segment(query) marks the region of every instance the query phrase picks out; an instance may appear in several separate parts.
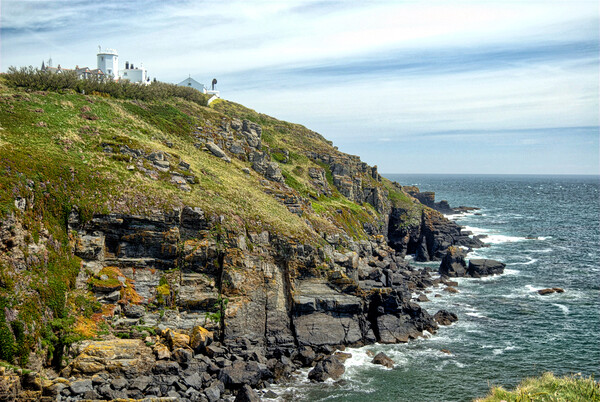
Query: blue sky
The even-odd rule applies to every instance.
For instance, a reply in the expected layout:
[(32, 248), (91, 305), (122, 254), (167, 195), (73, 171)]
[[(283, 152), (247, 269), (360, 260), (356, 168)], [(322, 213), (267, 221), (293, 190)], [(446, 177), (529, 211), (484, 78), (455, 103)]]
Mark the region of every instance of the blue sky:
[(312, 1), (22, 1), (1, 1), (0, 70), (5, 71), (9, 66), (36, 65), (49, 58), (65, 67), (94, 66), (97, 45), (118, 49), (121, 67), (127, 61), (144, 64), (152, 78), (177, 83), (190, 75), (206, 85), (216, 76), (223, 97), (276, 117), (305, 125), (329, 138), (344, 152), (356, 154), (385, 173), (500, 173), (599, 174), (599, 7), (597, 1)]

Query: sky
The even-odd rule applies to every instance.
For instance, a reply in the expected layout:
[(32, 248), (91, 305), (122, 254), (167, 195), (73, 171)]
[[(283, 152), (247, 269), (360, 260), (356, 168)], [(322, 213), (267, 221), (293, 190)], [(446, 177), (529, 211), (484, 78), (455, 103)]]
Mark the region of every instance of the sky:
[(77, 1), (52, 1), (0, 0), (0, 72), (11, 66), (39, 66), (51, 56), (54, 65), (95, 67), (97, 46), (117, 49), (121, 69), (126, 61), (146, 67), (150, 76), (161, 81), (177, 83), (190, 76), (208, 86), (214, 77), (222, 97), (275, 117), (303, 125), (325, 136), (344, 152), (357, 155), (384, 173), (580, 174), (599, 174), (599, 5), (597, 1), (562, 0), (523, 1), (297, 1), (225, 1)]

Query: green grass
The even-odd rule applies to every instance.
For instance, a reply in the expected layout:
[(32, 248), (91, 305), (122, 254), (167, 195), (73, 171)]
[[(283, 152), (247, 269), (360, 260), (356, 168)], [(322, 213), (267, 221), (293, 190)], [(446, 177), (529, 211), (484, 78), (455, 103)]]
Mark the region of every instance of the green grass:
[(501, 387), (494, 387), (486, 397), (477, 401), (480, 402), (498, 402), (502, 401), (513, 402), (540, 402), (544, 401), (553, 402), (596, 401), (600, 401), (600, 384), (592, 378), (586, 378), (579, 375), (560, 377), (556, 377), (551, 373), (544, 373), (541, 377), (528, 378), (522, 381), (515, 390), (509, 391)]
[[(370, 204), (360, 205), (342, 196), (333, 184), (332, 171), (314, 155), (344, 156), (320, 135), (300, 125), (281, 121), (231, 102), (218, 100), (205, 107), (199, 98), (184, 99), (169, 92), (161, 97), (146, 96), (135, 87), (106, 87), (115, 94), (108, 97), (108, 92), (84, 95), (74, 90), (39, 90), (44, 81), (34, 81), (28, 89), (7, 85), (7, 76), (0, 76), (0, 219), (14, 213), (30, 236), (28, 242), (36, 243), (44, 236), (51, 235), (56, 247), (46, 256), (35, 256), (40, 263), (30, 264), (24, 272), (16, 273), (0, 261), (0, 297), (5, 297), (9, 308), (16, 308), (25, 331), (32, 338), (22, 339), (20, 326), (12, 329), (5, 325), (1, 331), (13, 334), (5, 353), (16, 360), (23, 346), (43, 340), (51, 353), (56, 342), (68, 343), (72, 338), (73, 317), (90, 316), (95, 305), (73, 291), (80, 261), (71, 255), (67, 227), (68, 216), (76, 206), (82, 221), (88, 221), (96, 214), (118, 213), (143, 215), (186, 205), (202, 208), (207, 216), (219, 221), (224, 229), (236, 234), (264, 230), (304, 243), (318, 245), (324, 242), (322, 234), (346, 232), (355, 239), (368, 238), (363, 225), (384, 221)], [(252, 163), (233, 157), (230, 164), (201, 149), (199, 137), (219, 134), (222, 125), (233, 119), (247, 119), (261, 125), (263, 149), (272, 161), (278, 161), (288, 189), (266, 182), (257, 172), (243, 173)], [(172, 183), (170, 173), (161, 172), (154, 178), (135, 167), (139, 161), (145, 169), (151, 168), (151, 161), (134, 159), (118, 150), (125, 146), (144, 153), (161, 152), (168, 154), (172, 172), (195, 176), (188, 193)], [(401, 189), (385, 179), (377, 181), (368, 174), (359, 173), (364, 187), (378, 187), (388, 194), (393, 205), (405, 208), (410, 223), (422, 210)], [(313, 206), (300, 217), (292, 213), (266, 189), (275, 185), (274, 193), (302, 197)], [(323, 169), (331, 194), (325, 197), (308, 174), (311, 168)], [(90, 286), (116, 287), (118, 280), (114, 272), (103, 272), (90, 279)], [(23, 211), (17, 209), (14, 202), (17, 196), (29, 200), (29, 207)], [(182, 160), (190, 165), (190, 172), (175, 168)], [(161, 283), (160, 295), (167, 296), (168, 287)], [(285, 152), (289, 152), (289, 160), (283, 163)], [(174, 88), (155, 86), (153, 90)], [(56, 81), (53, 85), (69, 85)]]

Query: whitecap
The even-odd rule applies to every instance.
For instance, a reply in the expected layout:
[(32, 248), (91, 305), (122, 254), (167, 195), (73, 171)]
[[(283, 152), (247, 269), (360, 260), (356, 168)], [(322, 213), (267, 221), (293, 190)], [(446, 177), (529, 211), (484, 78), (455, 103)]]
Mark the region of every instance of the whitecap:
[(557, 307), (560, 308), (565, 315), (568, 315), (570, 311), (568, 307), (562, 304), (557, 303), (553, 303), (552, 305)]
[(469, 231), (473, 233), (473, 235), (478, 235), (485, 234), (489, 233), (489, 230), (481, 228), (469, 226), (463, 226), (463, 230), (465, 231)]
[[(510, 265), (529, 265), (533, 264), (539, 260), (534, 258), (528, 257), (528, 261), (524, 262), (520, 262), (510, 263)], [(505, 270), (505, 272), (507, 271), (509, 270)]]
[(554, 251), (554, 249), (552, 248), (545, 248), (543, 249), (529, 249), (523, 250), (523, 252), (532, 253), (550, 253)]
[(477, 318), (487, 318), (486, 316), (481, 313), (477, 312), (468, 312), (464, 314), (466, 315)]
[(495, 234), (491, 234), (481, 239), (484, 243), (495, 244), (524, 241), (529, 239), (523, 237), (515, 236), (511, 236)]

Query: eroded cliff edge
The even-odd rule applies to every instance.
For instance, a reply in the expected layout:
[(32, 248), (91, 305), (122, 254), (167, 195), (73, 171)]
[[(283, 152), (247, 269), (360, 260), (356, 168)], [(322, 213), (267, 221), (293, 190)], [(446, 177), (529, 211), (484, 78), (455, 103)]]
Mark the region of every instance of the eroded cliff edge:
[(119, 100), (71, 93), (34, 92), (2, 86), (2, 130), (0, 140), (3, 218), (0, 227), (1, 330), (6, 334), (2, 358), (37, 368), (52, 363), (57, 369), (64, 365), (62, 351), (76, 338), (131, 336), (153, 328), (186, 331), (202, 325), (215, 333), (215, 338), (233, 353), (257, 349), (263, 356), (292, 356), (300, 346), (326, 352), (335, 346), (404, 342), (438, 328), (435, 319), (414, 300), (425, 288), (439, 284), (426, 270), (412, 268), (403, 257), (412, 253), (420, 261), (441, 260), (449, 246), (479, 247), (482, 243), (461, 232), (461, 228), (412, 196), (416, 193), (386, 179), (358, 157), (341, 153), (321, 136), (303, 127), (280, 121), (228, 102), (214, 102), (208, 109), (177, 98), (160, 101)]

